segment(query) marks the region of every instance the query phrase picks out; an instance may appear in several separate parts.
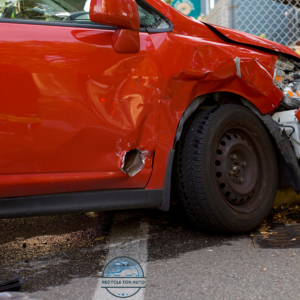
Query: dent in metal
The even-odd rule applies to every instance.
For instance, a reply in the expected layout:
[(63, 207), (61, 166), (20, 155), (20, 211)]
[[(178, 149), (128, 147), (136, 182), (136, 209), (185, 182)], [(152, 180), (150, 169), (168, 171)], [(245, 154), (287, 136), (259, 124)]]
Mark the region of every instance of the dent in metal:
[[(155, 161), (151, 177), (146, 188), (162, 188), (168, 159), (169, 151), (174, 148), (181, 135), (185, 120), (198, 108), (203, 98), (199, 101), (199, 97), (207, 95), (215, 100), (218, 92), (226, 97), (226, 93), (235, 94), (246, 98), (256, 106), (263, 113), (267, 113), (273, 110), (282, 99), (282, 93), (273, 83), (274, 68), (277, 56), (248, 47), (242, 47), (236, 44), (225, 44), (210, 31), (199, 30), (195, 28), (194, 37), (178, 34), (152, 35), (151, 37), (161, 63), (162, 81), (160, 108), (160, 121), (158, 133), (158, 143), (155, 149)], [(180, 45), (181, 51), (172, 51), (176, 45)], [(152, 151), (148, 146), (147, 150)], [(241, 67), (238, 71), (237, 66)], [(136, 144), (135, 148), (140, 147)]]
[(136, 174), (142, 170), (145, 165), (145, 161), (146, 159), (150, 154), (150, 152), (146, 151), (140, 151), (139, 149), (135, 149), (124, 153), (121, 157), (121, 170), (126, 174), (127, 174), (131, 177), (135, 176)]
[(241, 59), (238, 57), (237, 56), (234, 60), (236, 65), (237, 73), (239, 78), (241, 78), (241, 70), (240, 65)]

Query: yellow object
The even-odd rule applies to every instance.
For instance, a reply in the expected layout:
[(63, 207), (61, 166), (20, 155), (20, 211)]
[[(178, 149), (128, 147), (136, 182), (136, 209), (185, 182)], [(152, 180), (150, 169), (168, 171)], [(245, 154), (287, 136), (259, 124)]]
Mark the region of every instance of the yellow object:
[(300, 204), (300, 195), (297, 195), (297, 194), (293, 189), (292, 187), (285, 187), (287, 188), (282, 188), (278, 190), (277, 189), (276, 197), (274, 203), (273, 208), (277, 208), (277, 207), (282, 205), (298, 203)]

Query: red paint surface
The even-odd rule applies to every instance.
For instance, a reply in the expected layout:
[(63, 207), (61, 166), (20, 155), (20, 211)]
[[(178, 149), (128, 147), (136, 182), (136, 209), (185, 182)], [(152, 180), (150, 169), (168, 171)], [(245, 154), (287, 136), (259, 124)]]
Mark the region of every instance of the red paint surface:
[(139, 33), (140, 32), (131, 30), (125, 29), (117, 29), (113, 35), (112, 40), (113, 47), (117, 53), (138, 53), (140, 50), (140, 42)]
[(258, 46), (269, 49), (273, 51), (284, 53), (295, 56), (295, 52), (290, 48), (272, 41), (249, 34), (241, 32), (231, 29), (219, 26), (213, 25), (214, 28), (233, 41), (250, 45)]
[(135, 30), (139, 30), (140, 26), (139, 25), (139, 15), (137, 5), (135, 0), (91, 0), (90, 9), (90, 17), (91, 21), (102, 24), (115, 26), (117, 27), (131, 29)]
[[(159, 119), (160, 83), (159, 66), (153, 43), (148, 33), (140, 33), (141, 51), (133, 54), (117, 53), (112, 46), (113, 30), (82, 29), (65, 27), (1, 23), (0, 44), (0, 82), (1, 86), (0, 119), (0, 138), (1, 142), (0, 159), (0, 197), (20, 195), (19, 185), (23, 195), (60, 192), (63, 185), (58, 177), (51, 177), (48, 173), (76, 173), (79, 177), (73, 185), (69, 183), (64, 188), (64, 192), (90, 189), (91, 185), (86, 178), (86, 172), (98, 172), (99, 180), (93, 180), (92, 189), (135, 187), (144, 188), (151, 173), (153, 155), (147, 159), (145, 168), (131, 179), (119, 169), (120, 155), (122, 151), (138, 148), (153, 153), (156, 147), (157, 131)], [(43, 184), (44, 189), (31, 183), (26, 174), (39, 174), (48, 178)], [(6, 189), (7, 180), (15, 176), (14, 185), (15, 189)], [(105, 178), (110, 172), (115, 175)], [(82, 184), (77, 183), (82, 177)], [(70, 177), (66, 175), (67, 182)]]
[[(117, 53), (112, 44), (113, 30), (22, 24), (0, 23), (0, 79), (1, 91), (0, 114), (0, 197), (5, 197), (102, 189), (137, 188), (157, 189), (163, 187), (168, 155), (173, 146), (175, 133), (181, 116), (187, 107), (196, 97), (213, 92), (231, 92), (248, 99), (263, 113), (270, 113), (280, 102), (283, 93), (272, 84), (276, 56), (250, 46), (255, 44), (273, 50), (274, 43), (249, 37), (243, 34), (217, 28), (231, 39), (250, 45), (241, 45), (225, 42), (202, 23), (186, 17), (159, 0), (147, 0), (174, 23), (174, 31), (162, 33), (139, 33), (141, 50), (137, 53)], [(122, 153), (136, 148), (151, 153), (143, 170), (131, 178), (120, 170)], [(296, 53), (289, 52), (286, 47), (275, 44), (278, 51), (294, 55), (296, 60), (300, 58)], [(241, 78), (237, 75), (235, 57), (240, 57)]]

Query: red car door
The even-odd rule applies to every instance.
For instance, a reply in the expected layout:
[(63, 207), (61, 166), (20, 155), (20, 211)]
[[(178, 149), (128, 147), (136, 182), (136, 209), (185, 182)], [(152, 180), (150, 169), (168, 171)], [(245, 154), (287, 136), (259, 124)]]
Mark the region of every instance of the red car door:
[[(140, 32), (141, 48), (139, 53), (117, 53), (112, 46), (113, 28), (90, 22), (88, 12), (84, 11), (88, 5), (81, 1), (47, 1), (48, 5), (43, 5), (35, 1), (22, 0), (8, 5), (1, 13), (0, 24), (0, 138), (1, 142), (0, 155), (0, 197), (12, 197), (16, 196), (114, 188), (144, 188), (151, 175), (153, 154), (155, 150), (159, 112), (160, 90), (160, 78), (158, 61), (153, 44), (147, 32)], [(145, 165), (140, 172), (131, 177), (123, 172), (124, 157), (127, 152), (136, 148), (145, 160)]]

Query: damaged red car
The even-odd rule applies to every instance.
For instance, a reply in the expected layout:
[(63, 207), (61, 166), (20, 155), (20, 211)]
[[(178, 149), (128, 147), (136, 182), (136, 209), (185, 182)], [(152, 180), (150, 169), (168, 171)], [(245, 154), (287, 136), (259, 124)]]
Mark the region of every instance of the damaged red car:
[(291, 186), (300, 193), (300, 129), (297, 110), (300, 106), (300, 57), (291, 49), (267, 40), (233, 30), (204, 23), (185, 16), (160, 0), (51, 0), (47, 1), (29, 0), (0, 0), (0, 81), (1, 91), (0, 114), (0, 217), (4, 218), (48, 214), (102, 210), (153, 208), (168, 211), (172, 192), (180, 200), (185, 212), (194, 223), (204, 229), (229, 232), (245, 232), (257, 227), (270, 212), (278, 186)]

